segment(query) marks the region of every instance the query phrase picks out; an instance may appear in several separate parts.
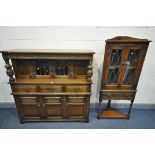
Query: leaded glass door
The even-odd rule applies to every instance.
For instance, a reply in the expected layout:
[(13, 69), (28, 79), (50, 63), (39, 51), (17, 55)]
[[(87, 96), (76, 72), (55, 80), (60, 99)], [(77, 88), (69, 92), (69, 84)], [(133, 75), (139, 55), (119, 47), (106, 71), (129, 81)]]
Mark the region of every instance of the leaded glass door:
[(130, 87), (134, 87), (137, 83), (136, 81), (138, 80), (136, 80), (138, 73), (139, 75), (139, 69), (138, 65), (139, 66), (141, 62), (140, 61), (140, 57), (142, 56), (143, 50), (143, 49), (135, 47), (129, 47), (125, 50), (127, 51), (126, 56), (126, 58), (124, 62), (123, 63), (124, 67), (123, 74), (123, 78), (121, 80), (122, 86)]
[(121, 74), (120, 75), (122, 68), (122, 62), (124, 58), (125, 48), (123, 47), (111, 47), (108, 52), (108, 56), (107, 61), (108, 61), (107, 66), (108, 64), (107, 68), (106, 81), (105, 79), (106, 85), (106, 86), (110, 87), (114, 87), (118, 86), (120, 82)]

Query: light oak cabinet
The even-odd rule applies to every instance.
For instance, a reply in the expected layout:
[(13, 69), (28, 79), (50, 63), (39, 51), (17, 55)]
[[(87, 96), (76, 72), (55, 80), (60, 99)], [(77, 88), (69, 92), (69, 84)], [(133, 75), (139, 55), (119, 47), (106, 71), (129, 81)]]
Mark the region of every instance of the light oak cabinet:
[(35, 49), (31, 50), (27, 49), (19, 50), (11, 50), (1, 51), (6, 64), (5, 66), (7, 75), (9, 76), (9, 81), (15, 101), (20, 120), (21, 123), (33, 121), (74, 121), (89, 122), (89, 110), (90, 104), (91, 86), (92, 82), (91, 78), (93, 74), (93, 67), (92, 65), (94, 52), (87, 50), (39, 50)]
[[(99, 113), (97, 117), (100, 119), (105, 118), (120, 118), (129, 119), (136, 92), (138, 90), (136, 90), (140, 75), (146, 54), (148, 46), (150, 41), (146, 39), (140, 39), (124, 36), (119, 36), (114, 38), (106, 40), (106, 42), (104, 60), (102, 76), (101, 87), (99, 99), (100, 104), (99, 107)], [(131, 102), (128, 113), (126, 114), (122, 113), (119, 111), (111, 107), (111, 100), (130, 100)], [(106, 109), (101, 110), (101, 104), (102, 100), (108, 100), (108, 104), (106, 108)]]

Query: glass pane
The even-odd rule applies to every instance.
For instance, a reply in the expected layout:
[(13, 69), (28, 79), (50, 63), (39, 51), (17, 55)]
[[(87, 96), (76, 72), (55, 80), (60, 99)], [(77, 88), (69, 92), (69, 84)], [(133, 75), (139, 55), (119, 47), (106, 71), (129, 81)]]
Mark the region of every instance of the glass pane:
[(56, 61), (55, 68), (55, 74), (58, 75), (68, 75), (68, 62), (66, 61)]
[(133, 49), (129, 50), (127, 62), (126, 60), (125, 65), (125, 72), (123, 80), (123, 84), (126, 85), (133, 85), (135, 72), (136, 72), (136, 66), (138, 61), (140, 50), (138, 49)]
[(120, 49), (114, 49), (112, 50), (111, 59), (111, 66), (118, 65), (119, 65), (121, 60), (122, 54), (122, 50)]
[(49, 67), (48, 62), (44, 61), (36, 61), (36, 75), (49, 75)]
[(128, 60), (130, 64), (130, 66), (136, 66), (138, 58), (139, 58), (139, 55), (140, 51), (136, 49), (137, 50), (130, 50), (128, 56)]
[(134, 78), (135, 68), (131, 69), (130, 68), (125, 70), (124, 81), (124, 85), (132, 85), (134, 80)]
[(117, 83), (118, 76), (120, 64), (122, 55), (122, 49), (112, 49), (110, 61), (109, 72), (108, 79), (108, 83), (109, 85), (113, 85)]
[(108, 82), (108, 84), (116, 84), (117, 82), (118, 74), (119, 68), (114, 68), (116, 69), (109, 69)]

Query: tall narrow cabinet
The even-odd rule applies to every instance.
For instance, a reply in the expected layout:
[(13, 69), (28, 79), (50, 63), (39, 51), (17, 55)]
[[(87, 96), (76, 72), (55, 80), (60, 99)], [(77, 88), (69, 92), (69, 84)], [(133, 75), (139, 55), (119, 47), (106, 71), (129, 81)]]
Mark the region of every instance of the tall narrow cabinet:
[(94, 52), (87, 50), (67, 50), (33, 49), (17, 49), (11, 50), (1, 51), (6, 64), (5, 66), (7, 75), (9, 76), (9, 83), (11, 87), (13, 96), (15, 100), (16, 106), (19, 116), (21, 123), (27, 122), (48, 121), (74, 121), (89, 122), (89, 110), (90, 104), (91, 86), (92, 82), (91, 78), (93, 74), (93, 68), (92, 64)]
[[(114, 38), (106, 40), (106, 42), (104, 60), (102, 76), (101, 87), (99, 99), (100, 104), (99, 107), (99, 112), (97, 117), (98, 119), (111, 118), (116, 118), (129, 119), (133, 103), (135, 98), (136, 90), (140, 75), (146, 54), (149, 44), (150, 41), (146, 39), (139, 39), (126, 36), (119, 36)], [(121, 112), (111, 106), (111, 100), (130, 100), (131, 102), (129, 109), (127, 114)], [(107, 108), (103, 109), (101, 108), (101, 104), (102, 100), (108, 100)]]

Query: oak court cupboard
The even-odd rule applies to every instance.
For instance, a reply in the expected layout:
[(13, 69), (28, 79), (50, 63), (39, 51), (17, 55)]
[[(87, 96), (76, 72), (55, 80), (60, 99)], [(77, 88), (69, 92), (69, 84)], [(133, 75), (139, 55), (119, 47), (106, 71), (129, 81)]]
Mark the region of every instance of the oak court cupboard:
[(9, 50), (1, 51), (4, 60), (6, 64), (5, 66), (7, 75), (9, 76), (9, 83), (11, 87), (13, 96), (15, 101), (19, 117), (21, 123), (27, 122), (48, 121), (74, 121), (89, 122), (89, 116), (91, 88), (92, 81), (91, 78), (93, 74), (93, 68), (92, 64), (94, 52), (87, 50), (67, 50), (33, 49), (16, 49), (14, 50)]

